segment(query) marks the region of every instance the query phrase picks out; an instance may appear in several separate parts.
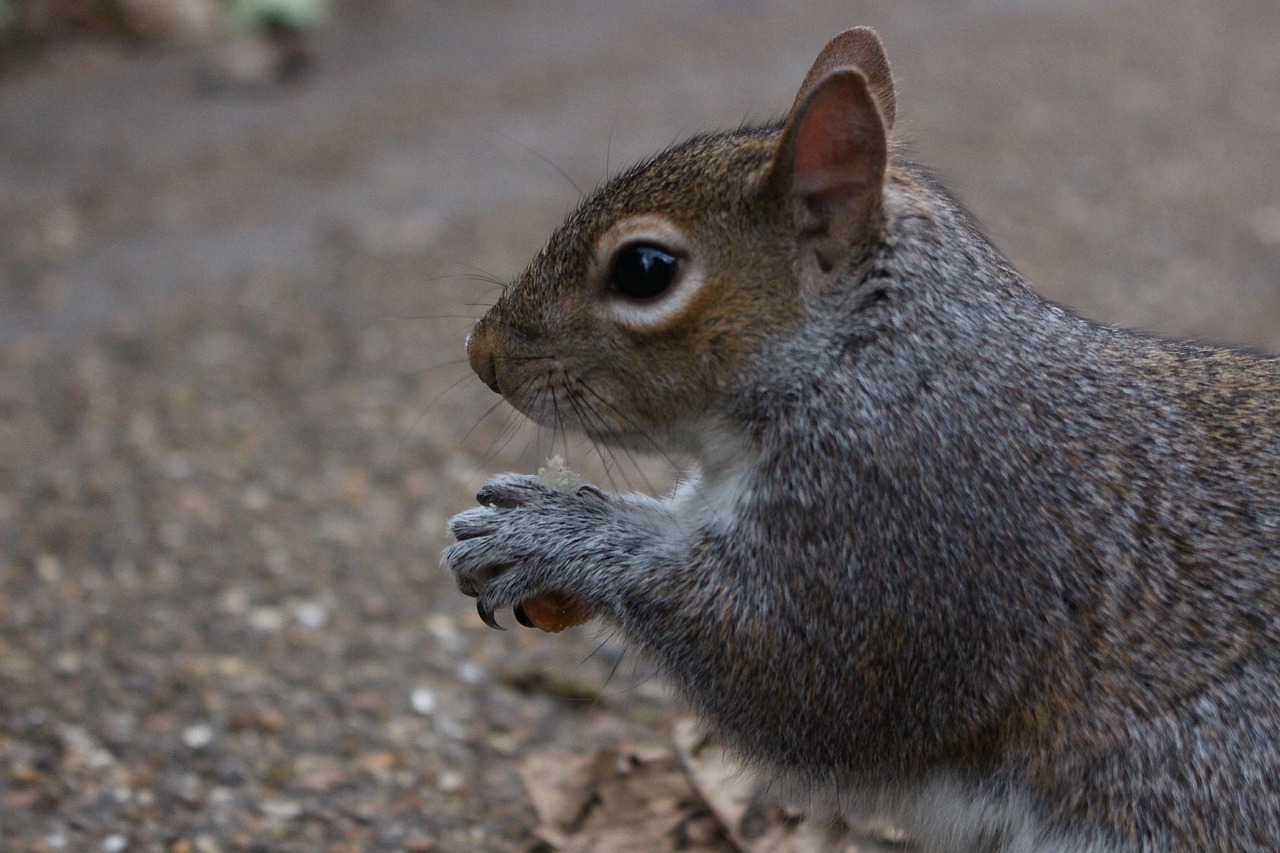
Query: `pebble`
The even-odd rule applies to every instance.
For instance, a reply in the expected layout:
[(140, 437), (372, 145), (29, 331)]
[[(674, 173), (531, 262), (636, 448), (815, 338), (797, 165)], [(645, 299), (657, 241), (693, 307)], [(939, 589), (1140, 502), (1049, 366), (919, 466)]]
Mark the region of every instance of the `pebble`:
[(261, 802), (259, 808), (263, 815), (271, 819), (282, 821), (293, 820), (302, 814), (303, 808), (301, 804), (293, 800), (275, 799), (269, 799)]
[(456, 650), (460, 643), (460, 637), (456, 621), (448, 615), (443, 613), (433, 613), (426, 618), (426, 626), (429, 633), (447, 650)]
[(324, 626), (328, 619), (328, 612), (324, 606), (316, 602), (303, 602), (296, 605), (294, 609), (294, 616), (297, 622), (305, 628), (318, 629)]
[(410, 695), (410, 702), (411, 706), (416, 713), (425, 716), (431, 715), (437, 709), (437, 700), (433, 691), (425, 687), (418, 687), (413, 690)]
[(82, 659), (78, 653), (70, 651), (58, 653), (54, 660), (54, 669), (59, 675), (66, 676), (76, 675), (82, 669)]
[(50, 583), (58, 581), (62, 575), (62, 565), (60, 560), (55, 556), (48, 554), (41, 554), (36, 558), (35, 566), (38, 577), (43, 581)]
[(219, 601), (221, 607), (224, 612), (237, 615), (245, 613), (249, 610), (251, 602), (248, 593), (240, 587), (232, 587), (223, 593)]
[(182, 733), (182, 742), (190, 748), (199, 750), (209, 746), (213, 742), (215, 734), (211, 725), (204, 723), (188, 726)]
[(266, 509), (270, 505), (272, 500), (269, 491), (257, 484), (251, 484), (244, 489), (241, 494), (241, 503), (244, 508), (252, 512), (259, 512)]
[(462, 682), (472, 685), (477, 685), (483, 683), (487, 678), (487, 672), (484, 667), (474, 661), (467, 660), (462, 662), (456, 667), (455, 672), (457, 676)]
[(436, 786), (441, 792), (448, 793), (454, 793), (462, 789), (465, 784), (465, 778), (463, 774), (455, 770), (446, 770), (440, 774), (437, 780)]
[(285, 616), (279, 609), (266, 607), (259, 607), (252, 610), (249, 614), (248, 622), (251, 628), (257, 631), (268, 633), (276, 632), (282, 629), (285, 623)]

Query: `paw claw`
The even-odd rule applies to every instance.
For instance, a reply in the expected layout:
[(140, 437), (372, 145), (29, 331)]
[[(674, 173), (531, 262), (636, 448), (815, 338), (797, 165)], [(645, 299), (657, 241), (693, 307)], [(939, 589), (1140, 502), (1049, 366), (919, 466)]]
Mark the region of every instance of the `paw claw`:
[(515, 617), (518, 623), (523, 626), (529, 628), (537, 627), (527, 615), (521, 602), (514, 606), (513, 611)]
[(480, 489), (476, 496), (477, 501), (486, 508), (511, 509), (518, 507), (521, 503), (511, 491), (491, 482)]
[(482, 601), (477, 600), (477, 612), (482, 621), (489, 627), (496, 630), (505, 631), (506, 629), (495, 620), (492, 610)]
[(576, 489), (575, 496), (589, 496), (597, 499), (603, 502), (608, 500), (608, 494), (597, 486), (590, 484), (583, 484)]

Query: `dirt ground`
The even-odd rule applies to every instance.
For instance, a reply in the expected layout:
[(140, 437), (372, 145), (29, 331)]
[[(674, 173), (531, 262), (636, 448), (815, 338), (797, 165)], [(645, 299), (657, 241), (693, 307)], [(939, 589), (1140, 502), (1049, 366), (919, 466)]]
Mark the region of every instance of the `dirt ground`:
[[(311, 74), (285, 86), (207, 92), (197, 85), (205, 49), (80, 42), (52, 46), (44, 59), (0, 78), (0, 834), (5, 849), (26, 851), (525, 850), (548, 844), (531, 789), (603, 756), (635, 768), (660, 761), (679, 710), (654, 674), (598, 626), (552, 635), (487, 630), (437, 566), (446, 522), (493, 472), (534, 469), (552, 446), (496, 403), (461, 361), (463, 334), (497, 290), (485, 277), (510, 278), (584, 189), (612, 170), (686, 134), (780, 113), (825, 38), (854, 23), (880, 28), (898, 78), (900, 125), (1040, 291), (1107, 322), (1280, 351), (1280, 16), (1272, 0), (1184, 0), (757, 3), (352, 2), (316, 38)], [(726, 849), (714, 822), (685, 792), (642, 806), (661, 822), (613, 822), (611, 834), (560, 825), (564, 849)], [(610, 476), (640, 489), (668, 472), (621, 458)], [(569, 465), (608, 482), (593, 453), (568, 441)]]

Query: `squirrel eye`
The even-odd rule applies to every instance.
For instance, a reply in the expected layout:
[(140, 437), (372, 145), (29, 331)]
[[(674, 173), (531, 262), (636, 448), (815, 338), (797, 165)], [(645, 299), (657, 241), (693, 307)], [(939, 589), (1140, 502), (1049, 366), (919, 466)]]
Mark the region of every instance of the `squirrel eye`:
[(657, 297), (669, 289), (676, 279), (679, 268), (679, 259), (660, 247), (649, 244), (636, 244), (622, 248), (615, 257), (609, 283), (612, 290), (622, 296), (633, 299), (649, 299)]

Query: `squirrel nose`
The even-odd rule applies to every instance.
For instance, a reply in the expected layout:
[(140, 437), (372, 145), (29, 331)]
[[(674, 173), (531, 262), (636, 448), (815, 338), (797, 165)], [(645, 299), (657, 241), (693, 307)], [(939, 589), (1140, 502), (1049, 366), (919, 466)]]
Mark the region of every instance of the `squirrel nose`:
[(469, 361), (472, 368), (484, 383), (496, 393), (501, 393), (497, 380), (496, 367), (490, 336), (482, 328), (478, 327), (468, 337), (466, 347)]

